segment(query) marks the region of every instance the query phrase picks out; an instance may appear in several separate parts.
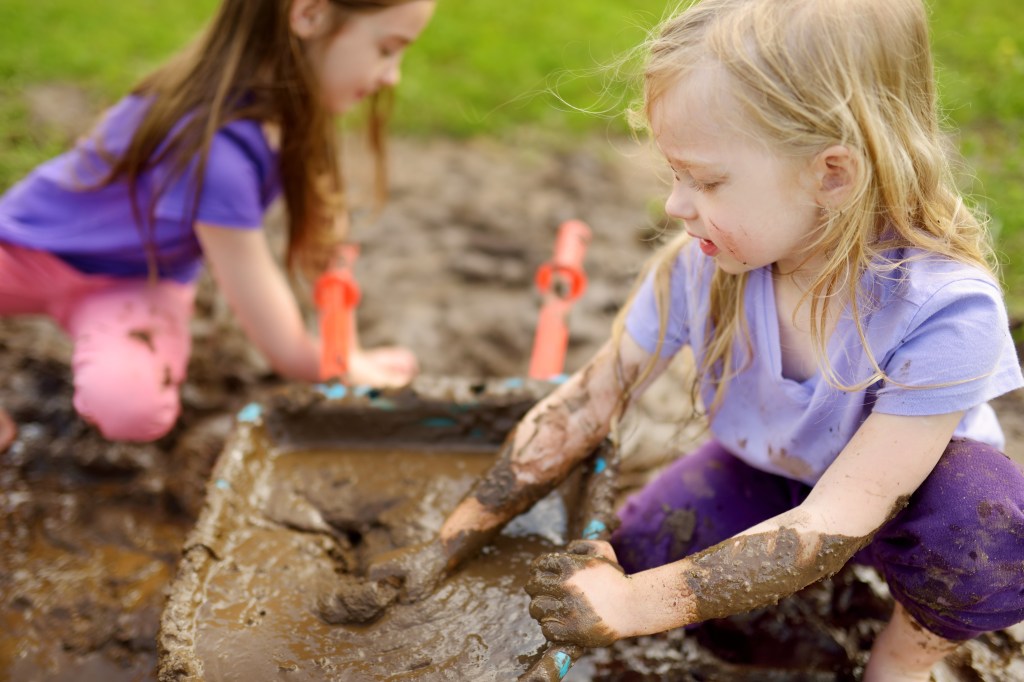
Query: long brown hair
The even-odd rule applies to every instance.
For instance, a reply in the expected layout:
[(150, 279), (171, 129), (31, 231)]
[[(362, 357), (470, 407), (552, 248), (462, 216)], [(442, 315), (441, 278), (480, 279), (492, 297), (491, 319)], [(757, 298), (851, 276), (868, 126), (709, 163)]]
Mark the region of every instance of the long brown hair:
[[(198, 160), (193, 197), (198, 198), (204, 179), (206, 161), (213, 137), (225, 124), (245, 118), (278, 125), (281, 131), (279, 170), (288, 217), (287, 263), (290, 268), (343, 239), (335, 230), (344, 207), (343, 179), (338, 156), (338, 141), (333, 118), (320, 103), (316, 81), (301, 41), (292, 32), (289, 19), (291, 0), (223, 0), (213, 20), (193, 43), (138, 83), (132, 93), (152, 99), (126, 150), (113, 160), (105, 184), (124, 179), (132, 196), (135, 219), (140, 231), (153, 220), (143, 220), (143, 209), (150, 217), (160, 193), (168, 187), (158, 187), (149, 207), (139, 207), (136, 197), (141, 175), (152, 165), (168, 161), (173, 171), (168, 182), (180, 177), (194, 159)], [(373, 96), (369, 105), (367, 133), (375, 157), (378, 200), (383, 198), (386, 175), (385, 132), (390, 106), (389, 92)], [(333, 10), (328, 35), (334, 35), (352, 14), (381, 10), (411, 0), (329, 0)], [(152, 279), (159, 274), (152, 234), (143, 234)], [(197, 201), (191, 207), (194, 219)]]
[[(901, 249), (916, 249), (970, 264), (995, 275), (997, 270), (984, 217), (968, 208), (955, 185), (947, 146), (941, 129), (929, 41), (927, 11), (922, 0), (705, 0), (693, 3), (663, 24), (648, 46), (649, 56), (644, 75), (643, 111), (647, 116), (671, 86), (707, 60), (724, 67), (731, 90), (739, 99), (747, 132), (787, 157), (808, 159), (831, 144), (846, 144), (860, 159), (854, 190), (843, 205), (825, 211), (819, 231), (807, 251), (826, 255), (826, 263), (804, 298), (810, 304), (811, 332), (823, 377), (840, 390), (858, 390), (887, 377), (867, 346), (861, 321), (873, 304), (861, 286), (865, 272), (894, 277), (907, 262), (887, 255)], [(734, 342), (748, 337), (744, 326), (743, 293), (748, 277), (716, 270), (712, 280), (705, 355), (697, 372), (716, 389), (709, 413), (720, 404), (729, 379), (743, 368), (734, 364)], [(874, 372), (849, 384), (837, 378), (826, 357), (827, 302), (832, 298), (848, 302)], [(654, 258), (659, 308), (667, 305), (669, 273), (686, 237), (672, 241)], [(622, 334), (622, 315), (615, 332)]]

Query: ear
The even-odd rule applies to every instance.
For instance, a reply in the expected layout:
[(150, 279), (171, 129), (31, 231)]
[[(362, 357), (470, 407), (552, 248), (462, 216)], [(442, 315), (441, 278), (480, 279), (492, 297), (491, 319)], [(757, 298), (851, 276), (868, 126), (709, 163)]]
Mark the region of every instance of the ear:
[(293, 33), (301, 39), (310, 39), (316, 37), (322, 31), (326, 16), (326, 0), (292, 0), (289, 16), (290, 27)]
[(853, 190), (858, 173), (858, 159), (850, 149), (843, 145), (833, 145), (819, 153), (813, 160), (811, 169), (814, 179), (814, 190), (817, 204), (825, 208), (835, 208), (845, 201)]

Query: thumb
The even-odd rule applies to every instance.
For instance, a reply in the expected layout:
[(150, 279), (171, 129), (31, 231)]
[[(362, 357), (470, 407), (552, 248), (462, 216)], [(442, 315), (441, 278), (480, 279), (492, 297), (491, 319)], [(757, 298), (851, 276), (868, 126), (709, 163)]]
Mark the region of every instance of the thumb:
[(603, 558), (615, 563), (618, 563), (614, 549), (608, 542), (601, 540), (577, 540), (569, 544), (566, 551), (571, 554), (594, 556)]

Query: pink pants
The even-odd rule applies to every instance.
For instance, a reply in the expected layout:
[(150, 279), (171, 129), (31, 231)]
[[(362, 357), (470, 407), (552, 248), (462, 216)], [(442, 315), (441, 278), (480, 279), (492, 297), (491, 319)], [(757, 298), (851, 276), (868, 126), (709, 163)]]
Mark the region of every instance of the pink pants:
[(68, 334), (73, 342), (74, 408), (85, 420), (95, 425), (107, 440), (152, 441), (168, 433), (180, 413), (179, 386), (184, 380), (190, 349), (189, 323), (194, 305), (195, 285), (162, 280), (153, 284), (144, 279), (128, 279), (83, 274), (49, 253), (22, 248), (0, 242), (0, 316), (43, 313), (54, 319)]

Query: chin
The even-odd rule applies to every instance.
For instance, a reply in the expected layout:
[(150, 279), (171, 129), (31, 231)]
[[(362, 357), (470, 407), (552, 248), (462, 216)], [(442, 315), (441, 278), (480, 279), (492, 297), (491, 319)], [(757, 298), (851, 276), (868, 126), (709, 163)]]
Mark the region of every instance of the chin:
[(737, 275), (752, 271), (761, 266), (754, 264), (749, 264), (743, 263), (731, 258), (722, 258), (720, 257), (715, 259), (716, 265), (719, 269), (728, 274)]

